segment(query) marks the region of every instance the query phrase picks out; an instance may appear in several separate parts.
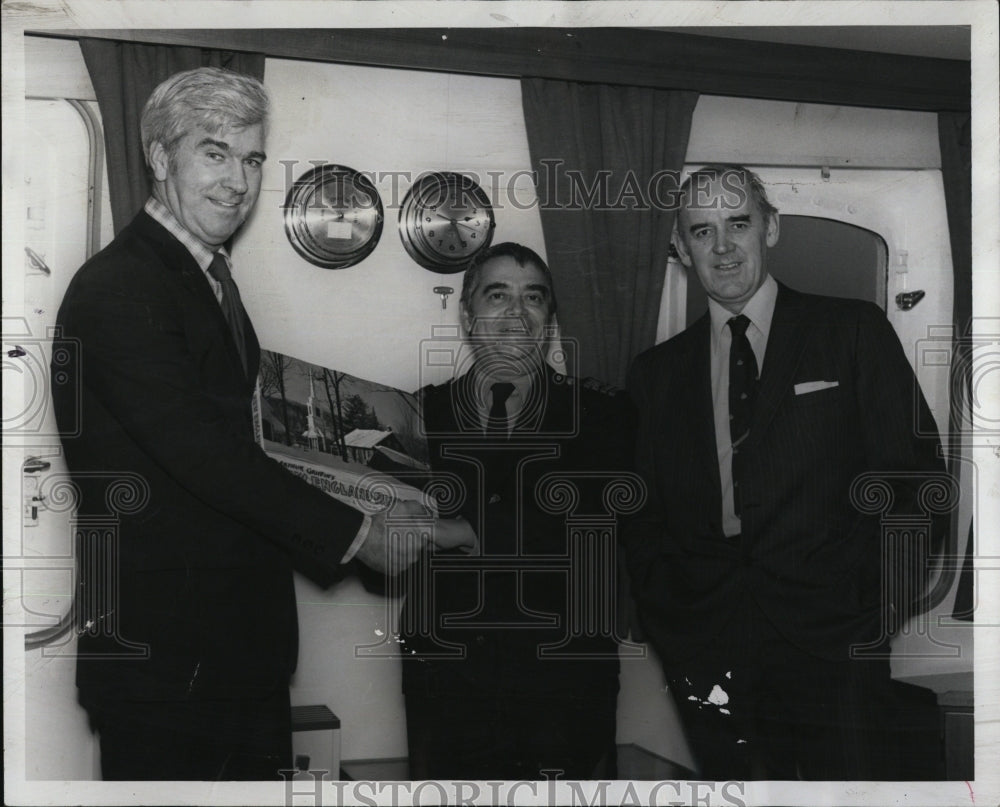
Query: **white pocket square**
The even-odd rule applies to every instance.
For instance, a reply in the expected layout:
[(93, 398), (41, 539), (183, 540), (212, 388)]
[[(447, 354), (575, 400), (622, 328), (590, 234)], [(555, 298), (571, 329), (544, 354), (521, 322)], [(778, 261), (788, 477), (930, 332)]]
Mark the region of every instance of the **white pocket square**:
[(839, 386), (839, 381), (821, 381), (802, 382), (794, 385), (794, 389), (795, 395), (802, 395)]

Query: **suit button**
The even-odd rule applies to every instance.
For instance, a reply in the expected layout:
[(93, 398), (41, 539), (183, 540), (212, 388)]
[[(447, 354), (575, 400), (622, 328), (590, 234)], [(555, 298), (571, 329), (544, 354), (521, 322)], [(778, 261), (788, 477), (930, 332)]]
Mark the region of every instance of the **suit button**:
[(744, 567), (749, 567), (753, 566), (753, 560), (752, 556), (748, 553), (747, 553), (742, 556), (742, 563)]
[(501, 500), (501, 496), (497, 493), (492, 493), (488, 501), (489, 504), (498, 504)]
[(475, 637), (475, 641), (477, 645), (483, 646), (486, 642), (485, 636), (480, 634)]

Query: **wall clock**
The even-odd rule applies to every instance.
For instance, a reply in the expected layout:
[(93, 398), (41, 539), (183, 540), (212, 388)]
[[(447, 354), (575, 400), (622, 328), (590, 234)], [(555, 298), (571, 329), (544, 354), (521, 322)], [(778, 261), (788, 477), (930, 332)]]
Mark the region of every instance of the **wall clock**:
[(400, 207), (399, 222), (400, 238), (408, 254), (424, 268), (441, 273), (456, 273), (464, 270), (473, 256), (491, 243), (495, 226), (494, 213), (489, 199), (475, 180), (465, 175), (452, 172), (436, 172), (420, 178), (411, 188)]
[(324, 164), (314, 168), (295, 181), (286, 199), (284, 211), (285, 232), (293, 247), (303, 258), (322, 268), (337, 269), (357, 264), (373, 251), (380, 238), (383, 222), (383, 207), (378, 191), (368, 177), (350, 168), (332, 164)]

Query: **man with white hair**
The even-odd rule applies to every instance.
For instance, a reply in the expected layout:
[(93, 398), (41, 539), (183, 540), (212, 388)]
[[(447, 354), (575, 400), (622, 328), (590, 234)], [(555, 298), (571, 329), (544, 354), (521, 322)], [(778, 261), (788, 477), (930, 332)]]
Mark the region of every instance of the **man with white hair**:
[[(157, 86), (142, 112), (141, 132), (154, 189), (144, 208), (114, 240), (80, 269), (68, 288), (57, 319), (63, 338), (78, 343), (78, 359), (71, 367), (53, 366), (53, 373), (69, 373), (69, 382), (54, 385), (57, 419), (82, 424), (79, 433), (64, 437), (67, 461), (79, 490), (80, 628), (77, 675), (78, 694), (100, 736), (102, 774), (105, 779), (158, 780), (209, 779), (276, 779), (291, 763), (289, 683), (297, 657), (297, 622), (293, 567), (325, 585), (340, 577), (351, 554), (379, 571), (395, 572), (417, 559), (422, 542), (399, 543), (387, 534), (385, 512), (370, 519), (303, 482), (266, 456), (252, 438), (251, 402), (261, 351), (232, 279), (227, 244), (253, 209), (260, 190), (269, 97), (258, 80), (212, 67), (178, 73)], [(435, 540), (463, 539), (462, 523), (439, 523)], [(419, 505), (402, 503), (393, 514), (425, 513)], [(108, 518), (112, 514), (110, 532), (82, 527)]]

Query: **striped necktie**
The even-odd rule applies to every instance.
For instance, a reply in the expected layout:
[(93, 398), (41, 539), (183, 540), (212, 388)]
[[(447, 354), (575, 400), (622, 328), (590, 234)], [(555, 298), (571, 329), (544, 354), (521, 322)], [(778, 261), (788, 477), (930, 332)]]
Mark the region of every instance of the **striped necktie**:
[(734, 506), (736, 515), (740, 515), (742, 511), (740, 489), (739, 454), (741, 445), (749, 435), (757, 389), (758, 373), (756, 359), (746, 334), (750, 320), (742, 314), (732, 318), (728, 322), (732, 335), (729, 362), (729, 411), (731, 439), (733, 450), (733, 480)]

